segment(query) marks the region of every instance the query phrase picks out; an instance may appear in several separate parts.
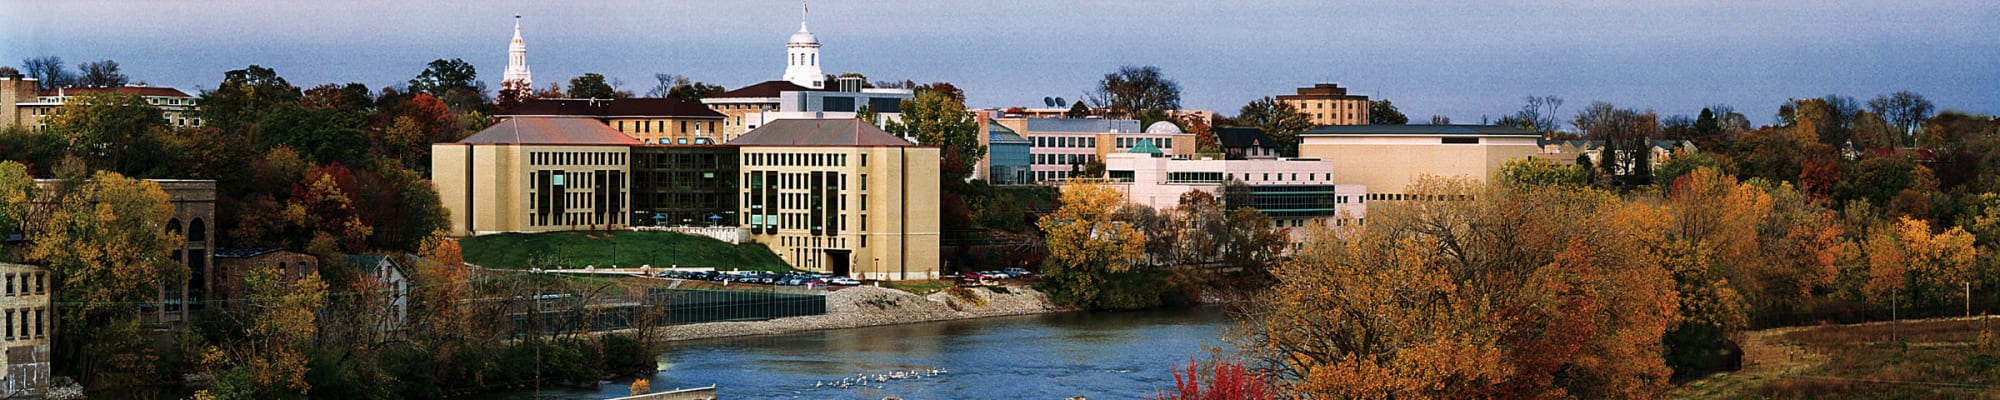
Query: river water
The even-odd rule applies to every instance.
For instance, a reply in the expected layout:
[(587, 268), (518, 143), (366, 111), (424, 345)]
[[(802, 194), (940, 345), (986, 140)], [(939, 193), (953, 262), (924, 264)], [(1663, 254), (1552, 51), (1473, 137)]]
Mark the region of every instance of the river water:
[[(1220, 309), (1206, 308), (1128, 312), (1082, 312), (821, 331), (803, 333), (676, 342), (658, 357), (660, 371), (648, 377), (654, 391), (717, 385), (720, 399), (880, 399), (891, 395), (907, 399), (1061, 399), (1079, 395), (1094, 399), (1136, 399), (1171, 389), (1173, 368), (1193, 357), (1207, 359), (1208, 349), (1226, 345), (1220, 340), (1231, 321)], [(627, 395), (632, 377), (609, 382), (597, 391), (554, 389), (542, 391), (540, 399), (602, 399)], [(915, 378), (875, 380), (842, 388), (826, 386), (844, 379), (898, 372), (918, 371)], [(533, 392), (513, 392), (478, 397), (496, 399), (536, 399)]]

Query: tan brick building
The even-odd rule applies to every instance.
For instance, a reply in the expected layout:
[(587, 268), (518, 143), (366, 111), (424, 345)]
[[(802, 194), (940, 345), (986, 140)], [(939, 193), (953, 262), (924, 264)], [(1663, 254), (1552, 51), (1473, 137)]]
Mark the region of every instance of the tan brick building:
[(72, 97), (107, 92), (141, 96), (148, 104), (160, 109), (168, 126), (183, 127), (198, 127), (203, 125), (198, 115), (197, 98), (175, 88), (140, 86), (127, 86), (111, 88), (60, 88), (48, 90), (37, 90), (38, 80), (31, 78), (10, 77), (0, 80), (0, 127), (18, 125), (40, 130), (45, 127), (44, 119)]
[(1464, 176), (1483, 181), (1489, 178), (1504, 161), (1532, 157), (1540, 151), (1539, 133), (1506, 127), (1475, 125), (1358, 125), (1354, 126), (1321, 126), (1301, 133), (1300, 157), (1332, 160), (1334, 169), (1340, 172), (1335, 183), (1366, 185), (1368, 200), (1401, 200), (1407, 186), (1423, 175), (1446, 176)]
[[(183, 241), (173, 251), (171, 257), (189, 267), (190, 275), (187, 281), (161, 285), (158, 303), (143, 305), (142, 310), (149, 318), (150, 323), (172, 325), (191, 321), (210, 299), (209, 295), (215, 288), (212, 258), (219, 234), (212, 229), (215, 222), (216, 180), (146, 180), (159, 185), (168, 196), (174, 213), (163, 229), (183, 236)], [(37, 207), (52, 207), (57, 200), (59, 180), (38, 179)]]
[(451, 234), (458, 236), (503, 232), (529, 232), (606, 229), (622, 229), (629, 224), (630, 150), (640, 142), (593, 119), (568, 117), (512, 117), (458, 142), (433, 144), (432, 162), (433, 180), (443, 205), (450, 211)]
[(1348, 94), (1348, 89), (1339, 87), (1339, 85), (1322, 83), (1309, 87), (1297, 89), (1295, 94), (1276, 96), (1276, 102), (1292, 105), (1299, 111), (1309, 116), (1315, 125), (1365, 125), (1370, 123), (1369, 109), (1370, 101), (1367, 96)]
[(51, 370), (51, 346), (56, 316), (51, 308), (50, 273), (46, 268), (31, 265), (0, 263), (0, 277), (4, 277), (4, 289), (0, 289), (0, 324), (0, 351), (5, 351), (4, 364), (0, 364), (0, 392), (11, 398), (17, 395), (38, 396), (47, 393)]
[(742, 167), (742, 226), (750, 231), (750, 239), (766, 244), (794, 267), (863, 279), (895, 280), (936, 279), (939, 275), (939, 197), (940, 149), (916, 145), (855, 119), (821, 119), (817, 120), (776, 120), (729, 142), (740, 147)]
[(671, 98), (629, 98), (625, 99), (535, 99), (522, 102), (497, 115), (503, 119), (518, 117), (568, 117), (593, 119), (644, 144), (716, 144), (728, 140), (721, 134), (724, 115), (697, 103), (690, 103)]

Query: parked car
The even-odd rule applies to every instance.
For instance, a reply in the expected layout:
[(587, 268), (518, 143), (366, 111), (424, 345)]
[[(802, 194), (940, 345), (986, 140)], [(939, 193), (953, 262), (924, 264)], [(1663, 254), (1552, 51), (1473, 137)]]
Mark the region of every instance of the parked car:
[(981, 272), (965, 272), (961, 277), (962, 280), (969, 281), (977, 281), (987, 279), (985, 273)]
[(809, 277), (798, 281), (797, 285), (816, 286), (826, 286), (827, 282), (821, 278), (813, 277)]
[(981, 275), (990, 280), (998, 280), (1007, 279), (1011, 277), (1007, 274), (996, 271), (982, 271)]
[(861, 284), (861, 282), (857, 280), (843, 276), (841, 277), (834, 277), (827, 282), (833, 285), (848, 286), (857, 286)]
[(1014, 268), (1009, 268), (1003, 271), (1011, 277), (1020, 278), (1024, 278), (1033, 275), (1023, 268), (1016, 267)]

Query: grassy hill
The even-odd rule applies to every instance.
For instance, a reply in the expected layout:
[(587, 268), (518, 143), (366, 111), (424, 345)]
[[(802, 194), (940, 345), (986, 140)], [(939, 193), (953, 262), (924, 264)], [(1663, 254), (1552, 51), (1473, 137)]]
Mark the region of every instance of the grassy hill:
[(751, 270), (791, 270), (788, 266), (764, 245), (753, 243), (736, 245), (706, 237), (669, 232), (599, 231), (591, 232), (508, 233), (471, 237), (460, 241), (465, 261), (489, 268), (526, 269), (537, 264), (557, 264), (568, 267), (582, 267), (587, 265), (633, 267), (640, 265), (698, 267), (712, 267), (722, 270), (736, 269)]

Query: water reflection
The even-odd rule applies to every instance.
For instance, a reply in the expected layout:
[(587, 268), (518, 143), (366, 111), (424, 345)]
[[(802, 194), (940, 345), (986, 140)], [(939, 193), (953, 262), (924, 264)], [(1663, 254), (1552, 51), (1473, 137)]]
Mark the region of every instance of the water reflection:
[[(657, 390), (717, 385), (722, 398), (857, 398), (878, 399), (889, 396), (917, 399), (949, 398), (956, 399), (1005, 398), (1056, 399), (1083, 394), (1091, 398), (1139, 398), (1171, 386), (1170, 367), (1204, 351), (1202, 346), (1218, 346), (1228, 318), (1214, 309), (1073, 313), (851, 329), (782, 335), (678, 342), (659, 356), (661, 371), (648, 379)], [(606, 384), (602, 390), (544, 392), (544, 398), (599, 399), (624, 395), (630, 378)], [(531, 393), (502, 393), (486, 399), (532, 399)], [(831, 387), (845, 378), (847, 388)], [(901, 379), (892, 378), (898, 370), (907, 375)], [(930, 376), (933, 370), (948, 371)]]

